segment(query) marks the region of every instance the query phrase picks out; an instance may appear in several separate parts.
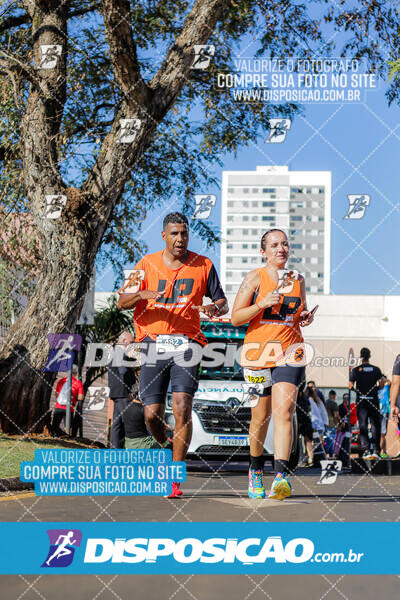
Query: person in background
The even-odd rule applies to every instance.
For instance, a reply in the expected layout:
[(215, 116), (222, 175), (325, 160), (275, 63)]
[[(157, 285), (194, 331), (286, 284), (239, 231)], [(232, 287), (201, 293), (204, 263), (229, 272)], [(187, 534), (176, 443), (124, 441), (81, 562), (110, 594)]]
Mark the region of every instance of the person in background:
[(322, 392), (319, 388), (316, 387), (315, 381), (311, 380), (307, 383), (307, 387), (311, 387), (312, 389), (316, 391), (317, 394), (320, 399), (324, 404), (325, 406), (325, 398)]
[[(57, 382), (56, 389), (56, 400), (53, 413), (51, 428), (53, 435), (57, 436), (70, 434), (64, 431), (60, 428), (61, 421), (66, 419), (67, 386), (67, 377), (63, 377)], [(72, 365), (71, 405), (71, 423), (73, 422), (75, 407), (78, 402), (83, 402), (84, 394), (82, 382), (76, 377), (79, 371), (77, 365)]]
[(325, 405), (328, 417), (328, 426), (326, 429), (326, 441), (325, 448), (326, 452), (329, 457), (333, 457), (333, 444), (336, 432), (336, 426), (339, 420), (339, 416), (338, 407), (336, 400), (336, 392), (332, 388), (329, 392), (328, 399)]
[(390, 381), (384, 375), (379, 384), (378, 394), (379, 402), (379, 406), (381, 415), (381, 419), (380, 456), (382, 458), (388, 458), (388, 455), (386, 451), (386, 437), (388, 420), (390, 416)]
[(159, 449), (165, 446), (157, 442), (155, 438), (149, 433), (146, 427), (143, 403), (133, 394), (132, 394), (121, 416), (123, 422), (125, 434), (125, 449)]
[(312, 423), (310, 415), (311, 410), (309, 398), (305, 393), (305, 385), (303, 382), (299, 389), (296, 406), (296, 410), (299, 435), (303, 436), (304, 441), (307, 454), (306, 464), (310, 467), (313, 465), (313, 457), (314, 453), (313, 448), (313, 432)]
[[(108, 366), (108, 387), (110, 388), (109, 397), (114, 403), (113, 418), (111, 428), (110, 447), (122, 449), (125, 444), (125, 434), (124, 423), (122, 417), (130, 402), (130, 397), (137, 380), (135, 368), (127, 366), (113, 366), (111, 362)], [(133, 341), (133, 335), (129, 332), (123, 332), (118, 338), (116, 346), (120, 346), (125, 350)], [(131, 360), (134, 361), (134, 358), (130, 358), (124, 352), (123, 357), (123, 361)]]
[(325, 459), (326, 459), (326, 455), (323, 442), (323, 436), (328, 423), (328, 417), (324, 403), (318, 395), (315, 387), (308, 386), (306, 389), (306, 394), (309, 398), (311, 410), (311, 420), (314, 433), (313, 438), (319, 440), (318, 446), (320, 444)]
[[(380, 369), (369, 362), (371, 354), (370, 349), (363, 347), (360, 352), (360, 356), (362, 360), (361, 365), (353, 368), (350, 374), (349, 389), (355, 389), (356, 393), (356, 398), (357, 414), (360, 431), (360, 440), (362, 448), (362, 458), (367, 459), (379, 459), (379, 453), (380, 443), (381, 415), (379, 410), (378, 387), (379, 382), (382, 378), (382, 374)], [(371, 433), (372, 453), (370, 450), (370, 442), (368, 432), (368, 424), (369, 420), (371, 424)]]
[(351, 436), (350, 413), (350, 405), (349, 407), (350, 397), (349, 393), (344, 393), (342, 397), (342, 404), (339, 405), (338, 410), (338, 414), (339, 418), (337, 424), (337, 434), (335, 441), (338, 439), (340, 433), (340, 443), (336, 444), (334, 442), (334, 456), (342, 461), (343, 467), (350, 467), (351, 451)]

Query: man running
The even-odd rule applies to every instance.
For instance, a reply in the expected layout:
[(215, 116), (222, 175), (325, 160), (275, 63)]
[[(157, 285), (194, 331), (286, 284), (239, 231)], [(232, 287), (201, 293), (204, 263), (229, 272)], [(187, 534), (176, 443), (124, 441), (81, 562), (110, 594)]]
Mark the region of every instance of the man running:
[[(168, 442), (164, 420), (165, 402), (168, 386), (171, 381), (175, 425), (173, 443), (173, 461), (181, 461), (185, 459), (192, 435), (192, 424), (191, 417), (193, 396), (198, 387), (200, 360), (188, 362), (207, 342), (200, 328), (200, 311), (210, 318), (228, 313), (228, 304), (213, 263), (207, 258), (188, 250), (189, 230), (187, 218), (182, 213), (174, 212), (164, 217), (162, 236), (166, 249), (143, 257), (134, 269), (144, 271), (144, 278), (140, 283), (140, 289), (134, 293), (121, 292), (117, 305), (120, 309), (135, 309), (134, 320), (137, 342), (142, 342), (142, 348), (147, 350), (146, 361), (141, 365), (139, 380), (140, 399), (144, 405), (146, 424), (153, 437), (164, 447)], [(182, 495), (179, 484), (174, 481), (171, 499)], [(213, 303), (203, 306), (203, 296), (209, 297)]]
[[(378, 459), (380, 450), (381, 418), (379, 407), (378, 390), (378, 384), (382, 378), (382, 374), (380, 369), (369, 362), (371, 351), (367, 348), (362, 348), (360, 352), (360, 356), (362, 360), (361, 365), (352, 369), (350, 376), (349, 387), (350, 390), (355, 389), (356, 393), (356, 400), (357, 416), (360, 429), (360, 439), (362, 450), (362, 458), (367, 459)], [(371, 453), (368, 432), (368, 419), (371, 423), (371, 440), (373, 448)]]

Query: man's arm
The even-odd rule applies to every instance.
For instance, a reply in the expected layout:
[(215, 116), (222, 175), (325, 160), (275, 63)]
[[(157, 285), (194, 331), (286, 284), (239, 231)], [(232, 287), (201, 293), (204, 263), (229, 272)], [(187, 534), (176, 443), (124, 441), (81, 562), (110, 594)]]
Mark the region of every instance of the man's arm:
[(398, 397), (400, 393), (400, 375), (395, 375), (395, 373), (392, 377), (392, 383), (390, 391), (390, 402), (391, 418), (397, 421), (399, 417), (400, 410), (396, 403)]
[(142, 290), (135, 293), (121, 293), (117, 302), (117, 308), (121, 310), (126, 310), (133, 309), (140, 300), (159, 299), (163, 294), (163, 292), (159, 292), (148, 290)]
[(193, 304), (193, 309), (198, 310), (210, 318), (222, 316), (229, 311), (228, 303), (223, 290), (216, 270), (212, 264), (209, 272), (205, 296), (211, 299), (212, 304), (208, 305), (194, 306)]

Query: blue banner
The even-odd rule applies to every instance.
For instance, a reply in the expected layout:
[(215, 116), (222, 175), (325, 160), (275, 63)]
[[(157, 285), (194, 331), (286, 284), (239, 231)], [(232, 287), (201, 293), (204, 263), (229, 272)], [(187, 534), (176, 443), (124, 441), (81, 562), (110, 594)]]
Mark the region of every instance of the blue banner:
[(20, 480), (26, 482), (34, 482), (35, 494), (50, 496), (144, 495), (155, 496), (162, 496), (171, 494), (173, 482), (182, 482), (186, 480), (186, 462), (172, 461), (172, 453), (170, 449), (124, 450), (87, 450), (63, 449), (43, 450), (35, 450), (35, 460), (20, 463)]
[(397, 544), (400, 533), (400, 523), (223, 523), (200, 522), (196, 523), (147, 522), (129, 523), (59, 523), (1, 523), (2, 540), (7, 540), (0, 548), (0, 574), (147, 574), (228, 574), (233, 573), (254, 574), (282, 573), (291, 574), (396, 574), (400, 572)]

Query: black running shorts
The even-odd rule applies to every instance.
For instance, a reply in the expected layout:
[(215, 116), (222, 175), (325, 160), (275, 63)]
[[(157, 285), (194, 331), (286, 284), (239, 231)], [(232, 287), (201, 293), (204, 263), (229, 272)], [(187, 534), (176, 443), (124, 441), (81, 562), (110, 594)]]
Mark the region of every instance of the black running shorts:
[[(159, 404), (165, 403), (168, 387), (170, 382), (172, 392), (183, 392), (193, 395), (197, 391), (199, 379), (199, 367), (201, 359), (201, 351), (202, 347), (199, 343), (191, 341), (190, 346), (198, 349), (199, 361), (194, 364), (192, 359), (193, 355), (191, 349), (186, 350), (168, 357), (158, 357), (155, 361), (149, 362), (144, 360), (140, 368), (139, 383), (139, 396), (144, 405)], [(142, 342), (147, 342), (147, 354), (154, 357), (154, 348), (150, 348), (151, 344), (157, 343), (150, 338), (146, 337)]]

